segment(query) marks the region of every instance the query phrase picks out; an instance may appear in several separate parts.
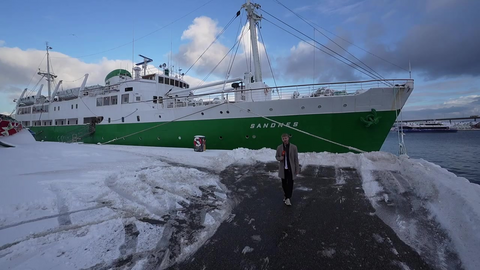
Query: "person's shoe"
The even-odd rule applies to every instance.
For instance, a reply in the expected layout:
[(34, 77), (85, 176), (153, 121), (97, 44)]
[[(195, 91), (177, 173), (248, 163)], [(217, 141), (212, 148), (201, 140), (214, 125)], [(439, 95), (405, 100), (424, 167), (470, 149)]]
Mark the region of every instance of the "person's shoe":
[(285, 201), (285, 205), (290, 206), (292, 205), (290, 201), (291, 200), (287, 198)]

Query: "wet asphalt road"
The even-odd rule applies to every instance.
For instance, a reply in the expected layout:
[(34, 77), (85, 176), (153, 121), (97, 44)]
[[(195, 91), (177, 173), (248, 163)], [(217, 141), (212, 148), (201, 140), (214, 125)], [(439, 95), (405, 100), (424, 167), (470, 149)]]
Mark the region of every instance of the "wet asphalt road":
[(228, 195), (236, 204), (230, 217), (222, 223), (215, 234), (194, 254), (184, 261), (169, 268), (172, 269), (432, 269), (429, 265), (411, 248), (400, 240), (392, 229), (386, 225), (375, 215), (375, 211), (364, 194), (360, 177), (355, 169), (315, 166), (307, 166), (295, 181), (291, 208), (284, 205), (280, 179), (274, 176), (278, 167), (276, 163), (258, 163), (254, 166), (232, 165), (221, 173), (222, 181), (232, 193)]

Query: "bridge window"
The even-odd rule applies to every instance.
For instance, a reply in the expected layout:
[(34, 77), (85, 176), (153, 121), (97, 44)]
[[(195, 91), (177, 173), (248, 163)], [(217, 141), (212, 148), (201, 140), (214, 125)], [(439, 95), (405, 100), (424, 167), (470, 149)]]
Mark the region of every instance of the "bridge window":
[(130, 103), (129, 102), (129, 94), (122, 94), (122, 104)]
[(153, 103), (157, 103), (157, 96), (153, 96)]
[(170, 85), (173, 86), (174, 86), (174, 84), (175, 80), (171, 79), (170, 81)]
[(178, 87), (179, 87), (179, 81), (177, 80), (175, 80), (175, 86)]
[(111, 105), (114, 105), (118, 104), (118, 96), (114, 95), (116, 96), (111, 96)]
[(168, 86), (170, 79), (169, 78), (165, 78), (165, 84), (167, 84)]
[(164, 78), (160, 76), (159, 75), (158, 82), (162, 84), (164, 83)]
[(98, 99), (97, 97), (96, 105), (99, 106), (103, 106), (103, 99), (104, 98), (100, 97)]
[(110, 97), (104, 97), (103, 105), (106, 106), (110, 105)]
[(126, 87), (125, 90), (125, 92), (132, 91), (133, 91), (133, 87)]

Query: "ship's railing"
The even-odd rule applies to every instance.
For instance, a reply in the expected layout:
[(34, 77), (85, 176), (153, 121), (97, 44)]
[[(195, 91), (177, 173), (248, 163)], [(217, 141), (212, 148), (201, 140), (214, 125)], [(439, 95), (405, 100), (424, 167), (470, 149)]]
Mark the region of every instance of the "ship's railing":
[[(232, 102), (237, 101), (234, 96), (239, 92), (243, 92), (246, 98), (251, 97), (256, 101), (288, 99), (330, 96), (353, 95), (362, 93), (372, 88), (391, 88), (392, 90), (397, 87), (402, 87), (409, 82), (414, 82), (410, 79), (391, 79), (387, 80), (375, 80), (348, 82), (330, 83), (308, 84), (289, 86), (283, 86), (253, 89), (238, 89), (226, 92), (217, 92), (206, 94), (200, 94), (192, 96), (197, 100), (201, 100), (203, 105), (207, 105), (220, 102), (218, 101), (227, 99)], [(270, 92), (270, 95), (264, 94)]]
[(372, 88), (389, 88), (393, 90), (404, 87), (408, 82), (413, 83), (412, 79), (393, 79), (389, 80), (376, 80), (349, 82), (330, 83), (308, 84), (289, 86), (284, 86), (250, 89), (239, 88), (235, 90), (211, 92), (178, 97), (164, 98), (158, 104), (158, 108), (173, 108), (197, 106), (206, 106), (214, 104), (218, 104), (227, 100), (230, 102), (239, 102), (238, 98), (243, 101), (261, 101), (287, 99), (294, 99), (320, 97), (354, 95), (362, 93)]

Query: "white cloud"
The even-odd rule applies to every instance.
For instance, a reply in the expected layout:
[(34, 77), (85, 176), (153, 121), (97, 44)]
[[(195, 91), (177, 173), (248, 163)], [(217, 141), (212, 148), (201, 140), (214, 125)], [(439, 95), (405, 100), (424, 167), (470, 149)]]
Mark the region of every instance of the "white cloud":
[[(45, 52), (38, 50), (23, 50), (18, 48), (0, 47), (0, 111), (12, 111), (15, 105), (12, 100), (19, 97), (24, 88), (32, 89), (40, 78), (37, 74), (39, 68), (44, 71), (46, 67)], [(54, 73), (58, 76), (56, 80), (63, 80), (62, 88), (77, 87), (81, 85), (84, 74), (89, 73), (89, 77), (87, 85), (98, 84), (104, 84), (104, 77), (111, 71), (115, 69), (122, 68), (130, 70), (132, 66), (131, 61), (125, 60), (111, 60), (104, 58), (98, 63), (85, 63), (80, 60), (58, 52), (50, 52), (51, 58), (51, 63)], [(44, 87), (42, 91), (46, 91), (46, 81), (43, 80)]]
[[(0, 111), (4, 111), (8, 112), (13, 110), (15, 106), (12, 100), (19, 97), (24, 88), (28, 88), (31, 92), (41, 77), (37, 75), (38, 69), (45, 70), (46, 68), (45, 51), (35, 50), (22, 50), (18, 48), (0, 47)], [(52, 70), (57, 76), (57, 81), (63, 80), (62, 87), (64, 89), (80, 86), (83, 80), (83, 76), (87, 73), (90, 74), (86, 85), (92, 85), (97, 84), (104, 85), (104, 80), (106, 75), (113, 70), (121, 68), (131, 71), (132, 66), (132, 62), (128, 60), (111, 60), (104, 58), (97, 63), (85, 63), (80, 60), (58, 52), (50, 51)], [(193, 86), (200, 85), (202, 81), (187, 75), (184, 80)], [(147, 73), (161, 72), (154, 66), (150, 64), (147, 68)], [(38, 90), (40, 84), (44, 84), (42, 92), (47, 93), (46, 80), (42, 80), (38, 85), (36, 89)]]
[[(188, 29), (183, 32), (182, 39), (190, 41), (181, 46), (178, 53), (174, 55), (174, 59), (183, 66), (186, 67), (184, 71), (199, 59), (192, 69), (198, 74), (202, 75), (207, 75), (213, 70), (213, 76), (208, 79), (209, 81), (225, 78), (234, 53), (236, 49), (232, 50), (228, 56), (227, 54), (235, 42), (231, 41), (228, 47), (221, 43), (222, 37), (215, 41), (205, 53), (205, 51), (215, 39), (215, 37), (223, 30), (217, 26), (217, 22), (208, 17), (197, 17), (193, 22)], [(246, 63), (250, 58), (251, 51), (250, 40), (250, 36), (247, 24), (242, 30), (237, 38), (240, 42), (240, 47), (236, 54), (235, 59), (229, 78), (242, 77), (244, 72), (248, 70), (251, 65)], [(260, 58), (264, 78), (270, 76), (269, 71), (268, 62), (265, 55), (265, 48), (263, 44), (258, 42)]]
[[(189, 40), (189, 43), (180, 47), (179, 52), (175, 57), (182, 65), (190, 67), (197, 59), (199, 59), (195, 66), (196, 69), (204, 71), (200, 73), (208, 73), (223, 57), (228, 51), (228, 49), (217, 41), (204, 53), (205, 49), (215, 40), (215, 38), (221, 30), (216, 24), (218, 23), (207, 17), (199, 17), (194, 19), (193, 24), (189, 26), (189, 28), (183, 32), (182, 40)], [(225, 61), (221, 64), (225, 67), (229, 63)]]
[(362, 6), (364, 1), (357, 2), (353, 2), (350, 0), (329, 0), (325, 2), (322, 2), (322, 4), (318, 5), (318, 10), (323, 13), (327, 14), (331, 14), (344, 15), (354, 13)]
[(443, 103), (443, 105), (448, 106), (461, 106), (472, 103), (478, 98), (480, 97), (480, 95), (471, 95), (467, 96), (462, 96), (456, 99), (452, 99)]

